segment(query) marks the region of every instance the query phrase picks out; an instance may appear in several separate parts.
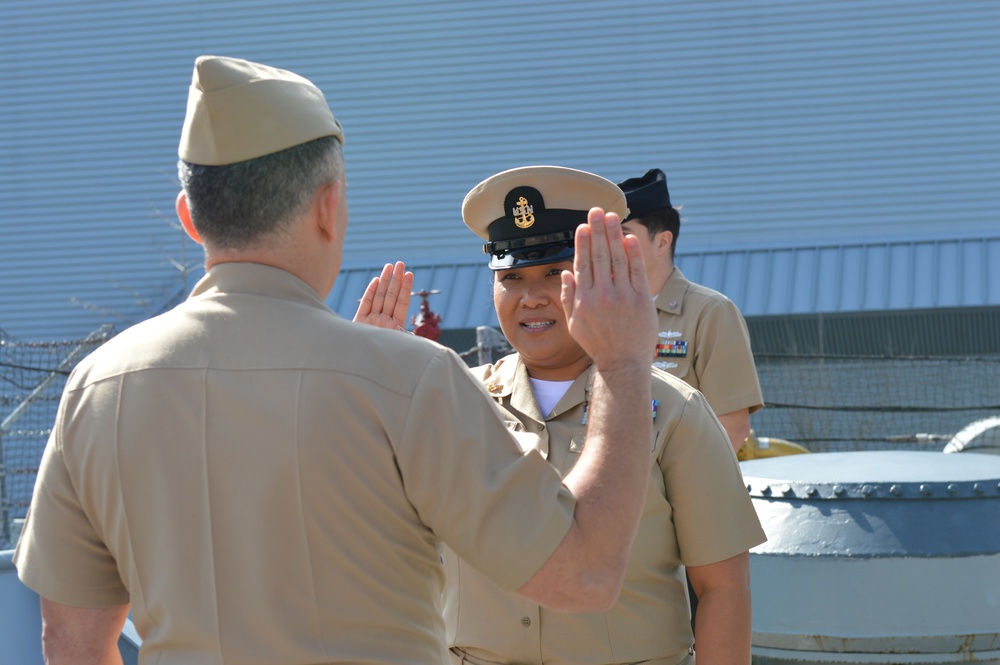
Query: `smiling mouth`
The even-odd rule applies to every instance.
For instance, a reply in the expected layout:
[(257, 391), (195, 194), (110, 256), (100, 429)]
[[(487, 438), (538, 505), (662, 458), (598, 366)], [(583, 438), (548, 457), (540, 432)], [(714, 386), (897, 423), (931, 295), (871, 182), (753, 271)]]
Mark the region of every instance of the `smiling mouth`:
[(524, 322), (520, 324), (521, 327), (530, 330), (538, 330), (546, 328), (551, 326), (555, 324), (555, 320), (547, 320), (549, 321), (528, 322)]

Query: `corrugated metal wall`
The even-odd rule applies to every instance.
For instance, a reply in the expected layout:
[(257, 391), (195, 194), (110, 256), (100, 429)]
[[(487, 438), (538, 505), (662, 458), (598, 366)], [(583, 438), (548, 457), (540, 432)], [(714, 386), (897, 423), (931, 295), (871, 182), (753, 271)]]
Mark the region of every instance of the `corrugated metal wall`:
[[(675, 261), (687, 278), (723, 292), (736, 303), (746, 317), (754, 317), (821, 313), (888, 312), (965, 308), (1000, 308), (1000, 236), (983, 239), (895, 242), (786, 248), (679, 251)], [(431, 309), (442, 317), (442, 328), (468, 328), (498, 324), (492, 305), (491, 278), (483, 254), (474, 263), (414, 266), (415, 289), (439, 290), (443, 293), (431, 297)], [(344, 317), (351, 318), (368, 281), (379, 272), (381, 265), (344, 269), (329, 299), (330, 306)]]
[(725, 293), (738, 303), (746, 316), (873, 311), (967, 307), (1000, 306), (1000, 237), (988, 239), (917, 241), (900, 240), (882, 243), (861, 243), (793, 248), (750, 249), (742, 251), (690, 253), (676, 259), (686, 276)]
[[(480, 255), (476, 238), (461, 225), (458, 206), (469, 187), (497, 170), (532, 163), (560, 163), (621, 179), (658, 165), (668, 172), (674, 201), (685, 206), (681, 250), (695, 256), (733, 250), (795, 250), (796, 261), (821, 260), (818, 247), (938, 239), (998, 238), (1000, 55), (1000, 4), (991, 1), (923, 2), (870, 1), (560, 2), (265, 2), (261, 0), (184, 2), (5, 0), (0, 21), (0, 330), (34, 340), (81, 337), (101, 323), (141, 319), (189, 287), (182, 275), (197, 271), (201, 254), (171, 225), (176, 184), (173, 164), (192, 61), (200, 53), (235, 55), (293, 69), (319, 83), (346, 128), (351, 219), (345, 267), (361, 267), (396, 258), (427, 265), (472, 265)], [(887, 302), (885, 287), (865, 275), (856, 285), (822, 284), (819, 305)], [(734, 294), (737, 304), (774, 314), (798, 300), (779, 293), (765, 304)], [(907, 299), (887, 305), (908, 307), (921, 302), (928, 273), (914, 269)], [(961, 283), (991, 282), (996, 276), (984, 272)]]

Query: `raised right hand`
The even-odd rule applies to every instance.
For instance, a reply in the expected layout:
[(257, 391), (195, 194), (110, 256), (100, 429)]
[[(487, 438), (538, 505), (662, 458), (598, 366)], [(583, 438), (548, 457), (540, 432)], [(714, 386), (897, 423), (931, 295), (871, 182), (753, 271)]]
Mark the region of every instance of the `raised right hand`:
[(649, 350), (655, 346), (657, 321), (638, 240), (623, 234), (620, 219), (616, 213), (605, 213), (600, 207), (589, 210), (587, 223), (578, 227), (576, 232), (574, 266), (573, 272), (563, 271), (561, 299), (571, 334), (593, 360), (598, 369), (613, 369), (622, 364), (630, 365), (638, 361), (640, 365), (648, 365)]
[(371, 280), (362, 297), (353, 321), (384, 328), (406, 331), (407, 316), (414, 277), (413, 273), (405, 270), (405, 264), (400, 260), (393, 264), (385, 264), (380, 275)]

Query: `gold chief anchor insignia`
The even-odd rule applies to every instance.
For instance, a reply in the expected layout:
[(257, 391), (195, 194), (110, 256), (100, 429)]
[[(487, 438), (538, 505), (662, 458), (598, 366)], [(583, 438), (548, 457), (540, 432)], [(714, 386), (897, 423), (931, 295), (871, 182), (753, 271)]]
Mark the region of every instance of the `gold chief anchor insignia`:
[(522, 196), (517, 201), (518, 206), (512, 210), (515, 225), (519, 228), (523, 229), (528, 228), (534, 224), (535, 220), (533, 213), (533, 207), (529, 205), (527, 199)]

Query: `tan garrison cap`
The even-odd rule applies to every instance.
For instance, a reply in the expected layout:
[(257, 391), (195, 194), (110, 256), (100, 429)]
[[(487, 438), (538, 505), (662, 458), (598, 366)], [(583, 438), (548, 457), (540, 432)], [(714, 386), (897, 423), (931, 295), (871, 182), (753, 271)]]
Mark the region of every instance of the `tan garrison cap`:
[(594, 174), (565, 167), (540, 165), (522, 167), (501, 172), (481, 182), (468, 193), (463, 201), (462, 212), (465, 224), (478, 235), (488, 241), (484, 246), (484, 252), (490, 255), (490, 268), (496, 270), (562, 261), (573, 258), (575, 229), (586, 221), (588, 211), (595, 206), (616, 213), (624, 220), (628, 212), (625, 195), (613, 182)]
[(179, 147), (179, 157), (189, 163), (212, 166), (231, 164), (267, 155), (325, 136), (335, 136), (343, 145), (344, 139), (342, 127), (333, 115), (321, 91), (307, 79), (288, 71), (239, 59), (215, 56), (201, 56), (196, 59), (185, 119)]

